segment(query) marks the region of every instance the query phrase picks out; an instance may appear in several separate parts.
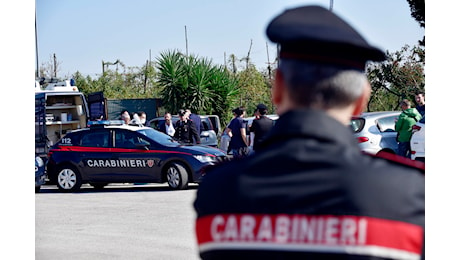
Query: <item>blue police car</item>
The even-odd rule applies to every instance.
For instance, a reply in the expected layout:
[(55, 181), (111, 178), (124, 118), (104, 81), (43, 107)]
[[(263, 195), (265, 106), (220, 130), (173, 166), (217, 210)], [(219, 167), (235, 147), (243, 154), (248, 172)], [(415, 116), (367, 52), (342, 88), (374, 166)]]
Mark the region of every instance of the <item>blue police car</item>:
[(171, 189), (186, 189), (189, 183), (198, 183), (204, 173), (203, 168), (220, 160), (225, 160), (226, 156), (224, 152), (218, 149), (202, 145), (184, 145), (177, 142), (167, 135), (151, 128), (128, 125), (124, 125), (119, 122), (107, 121), (100, 121), (96, 122), (90, 122), (89, 127), (68, 133), (51, 148), (48, 155), (47, 172), (49, 181), (56, 184), (61, 191), (73, 192), (79, 189), (83, 183), (88, 183), (96, 188), (102, 188), (110, 183), (162, 183), (167, 182)]

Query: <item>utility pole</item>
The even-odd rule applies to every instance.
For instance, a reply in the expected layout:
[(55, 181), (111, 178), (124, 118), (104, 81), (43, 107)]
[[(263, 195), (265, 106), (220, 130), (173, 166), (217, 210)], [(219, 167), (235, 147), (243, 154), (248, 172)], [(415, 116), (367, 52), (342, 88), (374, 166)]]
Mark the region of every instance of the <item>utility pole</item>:
[(187, 28), (185, 25), (185, 35), (186, 49), (186, 56), (188, 56), (188, 43), (187, 32)]
[(149, 60), (147, 60), (146, 63), (144, 74), (144, 94), (146, 93), (147, 87), (148, 72), (149, 70)]
[[(108, 67), (108, 65), (117, 65), (117, 71), (118, 69), (118, 65), (116, 64), (120, 63), (120, 61), (118, 58), (114, 63), (108, 62), (104, 62), (102, 59), (102, 72), (104, 75), (105, 69), (105, 67)], [(122, 65), (124, 66), (123, 63)]]
[(330, 7), (329, 9), (332, 13), (333, 9), (333, 0), (330, 0)]
[(38, 50), (38, 43), (37, 32), (36, 15), (36, 7), (35, 10), (35, 37), (36, 53), (36, 78), (39, 78), (39, 67)]
[(268, 71), (269, 80), (271, 80), (271, 65), (269, 57), (268, 43), (266, 42), (267, 59), (268, 69), (267, 67)]
[(56, 55), (54, 52), (53, 56), (54, 70), (53, 68), (54, 74), (54, 78), (57, 78), (57, 62)]
[(249, 64), (250, 54), (252, 46), (252, 40), (251, 38), (250, 46), (247, 57), (246, 58), (246, 69), (248, 69)]

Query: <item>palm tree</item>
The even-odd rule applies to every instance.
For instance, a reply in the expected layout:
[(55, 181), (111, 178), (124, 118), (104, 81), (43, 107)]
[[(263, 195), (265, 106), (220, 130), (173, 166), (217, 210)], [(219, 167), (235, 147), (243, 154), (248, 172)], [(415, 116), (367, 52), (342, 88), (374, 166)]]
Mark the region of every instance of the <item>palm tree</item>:
[(235, 97), (237, 93), (237, 80), (234, 76), (227, 72), (223, 66), (218, 67), (212, 64), (211, 60), (204, 58), (199, 58), (193, 55), (184, 55), (176, 50), (161, 53), (160, 57), (157, 62), (158, 76), (158, 84), (164, 88), (161, 93), (162, 103), (166, 110), (174, 112), (180, 109), (189, 108), (199, 114), (216, 114), (224, 118), (235, 102)]

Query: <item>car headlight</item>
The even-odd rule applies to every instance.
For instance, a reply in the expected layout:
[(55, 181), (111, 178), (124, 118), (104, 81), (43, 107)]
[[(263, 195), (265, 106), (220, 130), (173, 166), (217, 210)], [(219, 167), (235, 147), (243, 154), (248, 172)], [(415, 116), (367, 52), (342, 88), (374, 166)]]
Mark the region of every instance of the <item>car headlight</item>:
[(202, 155), (194, 155), (194, 159), (195, 158), (199, 161), (203, 163), (206, 163), (215, 161), (215, 157)]
[(45, 164), (44, 163), (41, 157), (37, 156), (36, 155), (36, 160), (39, 167), (41, 167)]

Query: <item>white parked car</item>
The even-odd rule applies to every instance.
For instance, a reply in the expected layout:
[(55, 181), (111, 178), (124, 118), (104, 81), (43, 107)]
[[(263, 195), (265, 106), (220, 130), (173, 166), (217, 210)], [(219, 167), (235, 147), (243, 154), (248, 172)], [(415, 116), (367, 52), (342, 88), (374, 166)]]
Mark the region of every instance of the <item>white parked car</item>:
[(358, 116), (355, 116), (351, 119), (350, 126), (357, 140), (359, 146), (362, 151), (372, 154), (376, 154), (382, 151), (394, 154), (396, 154), (398, 146), (396, 138), (397, 133), (395, 130), (395, 122), (398, 118), (401, 112), (402, 111), (384, 111), (380, 112), (365, 112)]
[(411, 159), (420, 161), (425, 162), (425, 116), (415, 124), (412, 128), (412, 136), (410, 141), (411, 153)]

